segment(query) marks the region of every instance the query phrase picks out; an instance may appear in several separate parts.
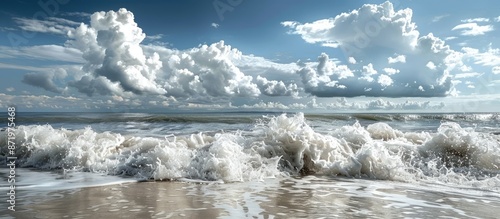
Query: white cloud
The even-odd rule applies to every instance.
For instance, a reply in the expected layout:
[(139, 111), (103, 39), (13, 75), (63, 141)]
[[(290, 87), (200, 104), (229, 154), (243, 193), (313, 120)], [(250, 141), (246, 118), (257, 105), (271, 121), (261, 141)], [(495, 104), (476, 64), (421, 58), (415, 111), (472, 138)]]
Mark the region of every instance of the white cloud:
[(461, 20), (462, 23), (468, 23), (483, 22), (489, 22), (490, 20), (491, 19), (480, 17), (478, 18), (472, 18)]
[[(92, 15), (90, 25), (83, 24), (68, 34), (71, 40), (67, 41), (66, 46), (79, 49), (86, 62), (82, 70), (87, 72), (68, 84), (89, 96), (94, 94), (109, 95), (138, 95), (145, 94), (162, 95), (179, 98), (202, 99), (207, 97), (222, 98), (235, 96), (242, 97), (256, 97), (260, 95), (277, 96), (297, 96), (298, 86), (293, 82), (293, 78), (299, 78), (293, 73), (299, 69), (296, 63), (284, 64), (276, 63), (263, 58), (246, 55), (221, 41), (208, 45), (201, 45), (195, 48), (184, 50), (169, 49), (160, 45), (140, 45), (146, 36), (135, 22), (133, 14), (125, 9), (119, 11), (97, 12)], [(281, 75), (288, 75), (291, 80), (286, 81), (278, 80)]]
[(481, 52), (477, 49), (468, 47), (464, 47), (462, 48), (463, 56), (464, 59), (468, 59), (473, 60), (474, 64), (485, 66), (495, 66), (500, 65), (500, 49), (496, 48), (496, 49), (490, 47), (484, 52)]
[(451, 15), (447, 14), (446, 15), (442, 15), (434, 17), (432, 20), (432, 22), (438, 22), (442, 20), (442, 19), (447, 17)]
[(288, 103), (288, 104), (270, 101), (268, 102), (263, 101), (253, 104), (246, 104), (236, 107), (242, 109), (270, 109), (289, 110), (320, 109), (324, 109), (338, 111), (344, 111), (373, 110), (436, 110), (444, 108), (447, 105), (442, 102), (418, 101), (413, 101), (407, 100), (403, 102), (394, 102), (382, 99), (378, 99), (367, 101), (362, 101), (343, 97), (333, 101), (330, 100), (319, 102), (316, 98), (312, 98), (308, 103)]
[(0, 100), (10, 103), (16, 103), (18, 108), (30, 109), (34, 108), (35, 109), (42, 109), (40, 108), (49, 109), (58, 109), (63, 108), (63, 106), (69, 107), (69, 106), (73, 107), (78, 106), (74, 109), (81, 109), (82, 99), (71, 96), (54, 96), (52, 97), (44, 95), (11, 95), (0, 93)]
[(241, 96), (254, 97), (261, 94), (257, 84), (253, 83), (253, 76), (245, 75), (232, 61), (232, 59), (238, 59), (242, 53), (221, 41), (210, 45), (205, 45), (185, 51), (174, 51), (174, 54), (164, 57), (166, 64), (163, 69), (170, 74), (166, 74), (164, 86), (169, 95), (178, 96), (184, 96), (188, 95), (193, 96), (199, 95), (203, 96), (207, 95), (215, 97), (224, 96)]
[(212, 27), (217, 29), (220, 25), (216, 23), (211, 23), (211, 25)]
[(388, 58), (388, 62), (389, 64), (398, 63), (406, 63), (406, 56), (402, 55), (399, 55), (397, 56), (393, 58), (394, 57), (390, 57)]
[(297, 85), (293, 83), (288, 85), (288, 86), (283, 83), (282, 81), (278, 81), (272, 80), (270, 81), (260, 76), (257, 76), (257, 84), (262, 93), (269, 96), (292, 96), (297, 97), (298, 95), (298, 87)]
[[(153, 99), (166, 97), (189, 102), (185, 107), (233, 107), (221, 104), (241, 97), (250, 98), (262, 96), (273, 101), (255, 105), (287, 109), (304, 107), (301, 102), (296, 105), (274, 102), (277, 98), (272, 96), (288, 96), (297, 97), (305, 93), (325, 97), (345, 96), (396, 97), (426, 97), (445, 96), (452, 93), (454, 89), (451, 80), (473, 77), (471, 68), (462, 63), (462, 59), (469, 59), (479, 64), (492, 66), (492, 73), (500, 71), (495, 68), (500, 58), (498, 51), (490, 49), (487, 53), (465, 47), (461, 53), (452, 50), (440, 39), (431, 34), (420, 36), (411, 19), (411, 9), (394, 11), (389, 2), (381, 5), (373, 5), (326, 20), (333, 23), (344, 21), (353, 22), (355, 26), (342, 24), (346, 31), (357, 32), (348, 28), (364, 27), (372, 21), (379, 22), (380, 35), (370, 35), (367, 44), (357, 48), (360, 42), (342, 38), (328, 30), (323, 41), (303, 31), (311, 42), (322, 44), (336, 44), (345, 48), (356, 48), (347, 54), (348, 65), (344, 65), (337, 59), (330, 58), (322, 53), (316, 62), (279, 63), (260, 57), (245, 54), (221, 41), (184, 50), (170, 49), (161, 45), (141, 44), (144, 39), (153, 39), (159, 36), (147, 37), (134, 21), (132, 13), (123, 9), (117, 12), (99, 12), (94, 14), (89, 24), (83, 24), (69, 33), (70, 40), (63, 46), (51, 45), (28, 47), (21, 47), (14, 55), (43, 60), (77, 62), (84, 63), (76, 73), (68, 71), (66, 76), (57, 76), (46, 68), (40, 69), (40, 73), (27, 73), (23, 82), (56, 93), (65, 93), (68, 85), (83, 93), (109, 95), (110, 99), (103, 102), (130, 104), (138, 107), (142, 104), (160, 106), (183, 106), (169, 100)], [(284, 26), (298, 28), (301, 24), (297, 22), (283, 22)], [(0, 64), (0, 68), (22, 68), (11, 64)], [(311, 32), (318, 30), (314, 25), (310, 25)], [(75, 81), (67, 83), (62, 80), (70, 78)], [(10, 53), (0, 48), (0, 53)], [(153, 94), (138, 98), (141, 94)], [(392, 43), (386, 44), (387, 39), (391, 39)]]
[[(352, 57), (359, 63), (369, 63), (381, 70), (388, 69), (387, 63), (391, 64), (399, 70), (398, 74), (379, 76), (376, 81), (368, 73), (368, 65), (360, 71), (351, 66), (342, 66), (342, 72), (349, 72), (352, 77), (341, 78), (334, 74), (329, 75), (321, 72), (318, 66), (324, 66), (328, 63), (319, 59), (316, 67), (307, 66), (299, 70), (306, 92), (322, 97), (343, 96), (357, 96), (420, 97), (446, 96), (452, 91), (450, 72), (459, 71), (463, 64), (455, 51), (451, 50), (444, 41), (436, 37), (432, 33), (421, 36), (412, 20), (412, 9), (406, 9), (395, 11), (391, 2), (386, 2), (380, 5), (366, 4), (356, 10), (338, 15), (334, 18), (324, 19), (303, 24), (295, 21), (282, 22), (283, 26), (291, 28), (290, 34), (299, 34), (307, 43), (318, 43), (333, 42), (338, 43), (348, 57)], [(434, 63), (434, 70), (429, 69), (427, 65), (430, 62)], [(335, 65), (339, 72), (342, 65)]]
[(58, 61), (78, 63), (84, 63), (85, 61), (82, 57), (82, 53), (80, 50), (57, 45), (42, 45), (38, 46), (21, 47), (14, 49), (10, 47), (0, 46), (0, 55), (4, 54), (12, 57), (21, 58), (29, 58), (41, 60)]
[(15, 88), (13, 87), (9, 87), (5, 89), (7, 90), (5, 91), (11, 92), (15, 91)]
[(369, 76), (377, 74), (377, 72), (374, 68), (372, 63), (370, 63), (366, 66), (364, 66), (362, 67), (363, 71), (362, 69), (363, 74)]
[[(350, 101), (345, 98), (339, 98), (334, 102), (326, 104), (324, 103), (315, 103), (316, 108), (322, 108), (336, 110), (431, 110), (442, 109), (447, 105), (442, 102), (435, 102), (433, 103), (429, 101), (413, 101), (407, 100), (403, 102), (394, 102), (382, 99), (378, 99), (367, 101)], [(313, 105), (309, 105), (310, 108)]]
[(300, 69), (299, 65), (296, 63), (279, 63), (260, 57), (249, 55), (242, 54), (239, 56), (229, 57), (231, 62), (235, 65), (242, 71), (249, 75), (255, 76), (260, 75), (265, 75), (269, 79), (278, 80), (283, 80), (283, 78), (298, 79), (294, 77), (295, 72)]
[(482, 74), (475, 72), (471, 72), (473, 73), (464, 73), (456, 74), (454, 77), (454, 79), (458, 79), (467, 78), (477, 77), (481, 75)]
[(378, 82), (381, 86), (385, 87), (389, 86), (393, 84), (393, 82), (392, 78), (386, 75), (383, 74), (378, 77)]
[(299, 108), (302, 109), (306, 108), (306, 105), (302, 104), (297, 104), (291, 105), (289, 106), (282, 103), (276, 102), (267, 102), (261, 101), (261, 102), (250, 105), (245, 104), (239, 107), (239, 108), (246, 109), (279, 109), (284, 110), (291, 109), (295, 109)]
[(12, 19), (18, 24), (20, 29), (33, 32), (61, 34), (65, 35), (69, 31), (73, 30), (75, 26), (79, 25), (79, 23), (69, 20), (61, 18), (50, 17), (45, 20), (29, 19), (25, 18), (16, 17)]
[(384, 68), (383, 71), (387, 73), (389, 75), (391, 75), (399, 73), (400, 71), (399, 69), (389, 68)]
[(415, 46), (419, 33), (416, 29), (416, 25), (411, 21), (412, 13), (411, 9), (407, 9), (395, 11), (391, 2), (386, 2), (380, 5), (366, 4), (357, 10), (338, 15), (334, 18), (324, 19), (304, 24), (294, 21), (288, 21), (282, 22), (283, 26), (291, 28), (290, 34), (299, 34), (307, 43), (329, 43), (334, 42), (339, 44), (344, 50), (347, 56), (352, 56), (356, 58), (362, 53), (366, 53), (366, 50), (377, 50), (382, 47), (406, 50)]
[(82, 12), (64, 12), (66, 13), (62, 13), (62, 15), (67, 16), (83, 17), (86, 18), (90, 17), (91, 15), (90, 13)]
[(492, 69), (492, 73), (495, 74), (500, 74), (500, 66), (494, 66)]
[(32, 71), (41, 72), (50, 71), (50, 68), (37, 67), (22, 65), (17, 65), (4, 63), (0, 63), (0, 69), (16, 69), (21, 70)]
[(319, 20), (312, 23), (301, 24), (297, 22), (293, 21), (287, 21), (280, 23), (285, 27), (289, 27), (293, 29), (293, 31), (290, 31), (289, 34), (296, 34), (300, 35), (306, 42), (311, 43), (316, 43), (320, 42), (322, 43), (329, 44), (335, 42), (330, 40), (329, 31), (335, 26), (331, 19), (322, 19), (324, 20)]
[(304, 85), (306, 91), (313, 94), (317, 96), (330, 96), (329, 94), (332, 89), (336, 90), (338, 89), (345, 90), (345, 85), (339, 84), (339, 80), (342, 80), (350, 78), (354, 76), (353, 72), (345, 65), (337, 65), (334, 61), (330, 60), (328, 54), (322, 53), (318, 58), (318, 64), (313, 68), (307, 66), (298, 71), (298, 74), (302, 77), (302, 81)]
[[(125, 9), (121, 9), (117, 12), (112, 11), (106, 12), (96, 12), (91, 17), (91, 26), (82, 23), (76, 30), (67, 33), (71, 39), (67, 44), (79, 49), (83, 52), (83, 57), (87, 62), (85, 69), (90, 72), (85, 79), (73, 84), (80, 90), (92, 91), (96, 89), (84, 89), (82, 88), (100, 84), (99, 88), (107, 88), (108, 92), (114, 86), (108, 82), (117, 82), (123, 90), (138, 94), (148, 93), (153, 94), (163, 94), (167, 92), (155, 82), (157, 72), (162, 67), (162, 63), (159, 59), (158, 53), (146, 58), (139, 43), (144, 40), (145, 35), (135, 22), (133, 14)], [(100, 76), (106, 79), (96, 79)], [(94, 74), (97, 78), (92, 78)], [(93, 93), (87, 93), (89, 96)]]
[(366, 66), (363, 66), (362, 68), (362, 72), (363, 76), (362, 79), (369, 81), (367, 82), (372, 82), (374, 79), (373, 80), (372, 76), (378, 73), (374, 68), (372, 63), (370, 63)]
[(500, 22), (500, 16), (499, 16), (494, 19), (496, 22)]
[(436, 66), (432, 61), (429, 61), (426, 65), (426, 67), (430, 69), (431, 70), (436, 70), (437, 67)]
[(144, 39), (151, 40), (158, 40), (162, 39), (164, 35), (162, 34), (158, 34), (154, 35), (150, 35), (146, 36), (146, 38)]
[(483, 35), (494, 30), (493, 26), (491, 25), (487, 25), (481, 26), (476, 23), (463, 23), (465, 24), (460, 24), (451, 29), (454, 30), (461, 30), (461, 35), (468, 36), (472, 36)]

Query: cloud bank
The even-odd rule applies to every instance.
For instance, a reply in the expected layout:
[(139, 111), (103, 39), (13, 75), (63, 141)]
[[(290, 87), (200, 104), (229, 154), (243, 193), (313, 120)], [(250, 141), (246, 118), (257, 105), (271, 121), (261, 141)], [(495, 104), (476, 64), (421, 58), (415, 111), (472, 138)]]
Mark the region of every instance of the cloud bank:
[[(244, 56), (240, 51), (221, 41), (215, 43), (181, 51), (160, 46), (146, 45), (141, 44), (146, 37), (142, 30), (134, 20), (133, 13), (123, 8), (117, 11), (97, 12), (93, 14), (89, 25), (83, 24), (68, 33), (70, 40), (66, 41), (66, 46), (80, 50), (85, 61), (83, 69), (86, 74), (81, 76), (78, 80), (70, 82), (69, 85), (90, 96), (98, 94), (103, 95), (119, 95), (123, 96), (138, 95), (161, 95), (182, 98), (227, 97), (256, 97), (261, 95), (276, 96), (296, 96), (298, 88), (296, 84), (279, 80), (269, 80), (263, 73), (257, 77), (245, 73), (235, 64)], [(264, 70), (276, 67), (271, 65)]]
[(338, 15), (333, 18), (319, 20), (308, 23), (302, 23), (294, 21), (286, 21), (281, 24), (291, 29), (288, 33), (300, 35), (307, 43), (319, 43), (327, 46), (335, 44), (344, 51), (345, 56), (349, 58), (349, 65), (335, 65), (326, 54), (320, 54), (316, 66), (307, 66), (299, 70), (306, 92), (319, 97), (330, 97), (341, 96), (345, 97), (362, 96), (385, 97), (438, 97), (450, 95), (453, 90), (450, 74), (464, 64), (457, 57), (458, 52), (454, 51), (440, 39), (431, 33), (421, 36), (412, 20), (412, 10), (408, 8), (396, 11), (390, 1), (379, 5), (367, 4), (356, 10)]

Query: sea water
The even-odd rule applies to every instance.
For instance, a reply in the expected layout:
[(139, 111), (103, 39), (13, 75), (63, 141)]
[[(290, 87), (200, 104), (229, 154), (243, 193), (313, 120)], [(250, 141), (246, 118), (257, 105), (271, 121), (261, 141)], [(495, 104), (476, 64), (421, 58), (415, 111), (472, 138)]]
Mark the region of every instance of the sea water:
[[(26, 192), (23, 200), (40, 196), (46, 192), (135, 181), (149, 181), (153, 183), (182, 182), (203, 189), (194, 196), (212, 199), (204, 208), (223, 209), (218, 217), (334, 217), (362, 216), (383, 218), (401, 216), (426, 218), (433, 216), (496, 218), (500, 208), (500, 114), (349, 114), (251, 113), (159, 114), (129, 113), (87, 113), (81, 114), (25, 113), (16, 118), (19, 126), (15, 130), (17, 164), (24, 181), (19, 183), (18, 190), (43, 192)], [(7, 136), (2, 134), (0, 138), (0, 166), (6, 166)], [(6, 169), (0, 169), (4, 175), (2, 190), (6, 190)], [(226, 203), (229, 197), (237, 201), (237, 205)], [(270, 199), (284, 204), (268, 205)], [(285, 212), (273, 210), (280, 207), (289, 209)]]

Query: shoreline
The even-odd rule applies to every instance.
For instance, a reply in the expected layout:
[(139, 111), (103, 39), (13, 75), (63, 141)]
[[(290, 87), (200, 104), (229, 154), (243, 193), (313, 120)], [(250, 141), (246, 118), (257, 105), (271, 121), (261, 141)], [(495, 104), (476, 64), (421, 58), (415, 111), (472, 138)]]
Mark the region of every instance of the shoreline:
[[(393, 218), (403, 215), (407, 217), (429, 217), (433, 216), (494, 218), (496, 209), (500, 208), (499, 196), (493, 192), (470, 191), (431, 185), (424, 187), (420, 185), (364, 179), (339, 178), (308, 176), (300, 178), (268, 179), (261, 182), (219, 183), (198, 183), (173, 181), (133, 182), (65, 190), (52, 191), (44, 195), (36, 194), (20, 199), (15, 213), (7, 212), (12, 218), (166, 218), (273, 218), (336, 217)], [(5, 216), (6, 211), (2, 209), (0, 215)], [(29, 204), (24, 201), (37, 199)], [(20, 193), (26, 192), (20, 189)]]

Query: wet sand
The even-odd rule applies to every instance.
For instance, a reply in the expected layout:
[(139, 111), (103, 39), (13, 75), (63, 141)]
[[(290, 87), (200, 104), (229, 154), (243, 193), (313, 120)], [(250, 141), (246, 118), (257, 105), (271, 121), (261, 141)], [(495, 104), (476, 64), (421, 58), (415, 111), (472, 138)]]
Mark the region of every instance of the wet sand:
[[(381, 181), (345, 179), (333, 179), (312, 177), (299, 179), (290, 178), (281, 180), (273, 179), (260, 182), (217, 184), (174, 182), (139, 182), (50, 192), (43, 196), (27, 196), (16, 201), (21, 204), (11, 216), (18, 218), (318, 218), (322, 217), (331, 218), (395, 218), (399, 217), (422, 218), (441, 216), (464, 218), (494, 218), (500, 208), (500, 199), (491, 192), (475, 191), (462, 194), (458, 191), (421, 190), (398, 183), (389, 183)], [(5, 217), (7, 212), (3, 208), (0, 214)], [(31, 200), (34, 197), (38, 200)]]

